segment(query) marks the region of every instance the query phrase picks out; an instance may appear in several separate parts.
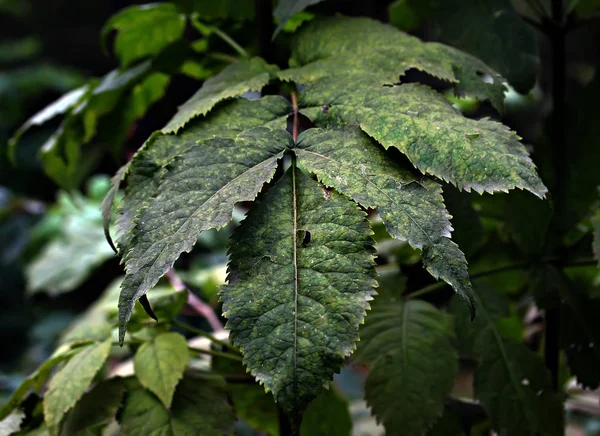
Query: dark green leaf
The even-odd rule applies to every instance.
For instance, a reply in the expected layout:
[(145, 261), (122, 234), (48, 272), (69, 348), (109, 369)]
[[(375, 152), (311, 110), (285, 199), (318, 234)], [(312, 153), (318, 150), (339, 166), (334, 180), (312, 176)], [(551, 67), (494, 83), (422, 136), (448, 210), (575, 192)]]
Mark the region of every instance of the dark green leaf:
[(436, 278), (441, 278), (451, 284), (472, 308), (470, 284), (466, 262), (462, 253), (448, 238), (452, 229), (443, 201), (439, 184), (393, 162), (379, 146), (357, 128), (347, 127), (327, 130), (315, 129), (308, 130), (300, 136), (295, 151), (301, 164), (316, 174), (323, 183), (350, 197), (366, 208), (375, 208), (384, 221), (391, 236), (407, 241), (414, 247), (423, 250), (423, 261), (429, 272)]
[[(438, 78), (458, 85), (459, 90), (473, 97), (490, 100), (496, 109), (502, 111), (504, 96), (504, 79), (481, 61), (454, 48), (437, 43), (425, 43), (420, 40), (374, 20), (363, 18), (350, 18), (338, 16), (316, 20), (303, 27), (296, 35), (290, 62), (291, 69), (279, 73), (280, 78), (303, 84), (309, 84), (324, 76), (332, 77), (349, 91), (353, 87), (345, 82), (348, 77), (358, 75), (364, 80), (369, 80), (372, 86), (393, 84), (398, 82), (407, 70), (414, 69), (425, 72)], [(483, 75), (490, 76), (494, 83), (485, 83)]]
[(220, 228), (230, 221), (234, 205), (239, 202), (253, 200), (264, 184), (273, 177), (278, 161), (286, 148), (290, 145), (291, 137), (286, 131), (259, 127), (241, 134), (234, 139), (216, 138), (203, 141), (202, 145), (191, 149), (181, 157), (174, 158), (167, 168), (156, 196), (139, 215), (130, 249), (125, 255), (126, 277), (123, 283), (119, 304), (120, 340), (124, 338), (126, 326), (136, 301), (158, 282), (160, 277), (168, 271), (182, 252), (191, 250), (201, 231)]
[(359, 344), (358, 358), (373, 365), (366, 382), (365, 388), (367, 401), (378, 420), (384, 423), (387, 435), (422, 435), (436, 420), (443, 413), (445, 397), (451, 392), (458, 366), (458, 356), (451, 344), (448, 326), (449, 318), (429, 303), (417, 299), (393, 304), (374, 304), (372, 312), (368, 315), (365, 325), (360, 332), (361, 340)]
[(410, 0), (410, 4), (415, 8), (419, 15), (429, 19), (434, 39), (448, 44), (476, 56), (507, 78), (509, 82), (524, 94), (533, 87), (536, 78), (537, 62), (537, 49), (535, 29), (523, 21), (514, 9), (509, 0)]
[(506, 197), (505, 210), (505, 218), (506, 224), (512, 238), (518, 247), (528, 259), (539, 259), (547, 250), (549, 242), (553, 235), (548, 235), (552, 212), (549, 202), (540, 200), (525, 192), (514, 192)]
[(175, 389), (187, 366), (190, 359), (187, 342), (184, 337), (177, 333), (172, 332), (161, 334), (142, 344), (137, 351), (134, 360), (135, 374), (142, 385), (152, 392), (159, 398), (166, 408), (170, 408)]
[(279, 0), (277, 6), (273, 12), (274, 17), (279, 20), (279, 24), (273, 36), (274, 39), (277, 35), (283, 28), (289, 19), (294, 15), (304, 10), (309, 6), (310, 6), (321, 2), (325, 0)]
[(54, 376), (48, 385), (48, 389), (44, 397), (44, 409), (45, 423), (51, 428), (59, 425), (64, 416), (80, 399), (104, 364), (110, 352), (111, 340), (89, 345), (82, 347), (75, 356), (70, 359)]
[[(251, 373), (273, 393), (279, 405), (294, 418), (301, 413), (352, 351), (358, 338), (358, 327), (363, 318), (375, 284), (370, 231), (363, 212), (351, 201), (318, 185), (293, 166), (255, 206), (233, 235), (230, 249), (229, 282), (222, 290), (223, 312), (227, 318), (232, 340), (243, 350), (244, 361)], [(310, 232), (311, 241), (303, 245), (303, 232)]]
[(328, 389), (324, 389), (319, 396), (312, 401), (304, 414), (300, 428), (300, 435), (323, 436), (347, 436), (351, 434), (352, 428), (352, 421), (349, 410), (349, 405), (345, 398), (335, 390), (335, 387), (331, 384)]
[(231, 64), (217, 75), (206, 81), (200, 89), (187, 101), (180, 107), (175, 115), (162, 130), (165, 133), (175, 133), (192, 119), (200, 115), (205, 115), (218, 103), (223, 100), (241, 95), (249, 91), (260, 91), (270, 80), (271, 76), (279, 69), (275, 66), (268, 64), (260, 58), (252, 58)]
[(141, 388), (133, 389), (127, 393), (123, 410), (119, 419), (123, 435), (136, 436), (150, 434), (159, 434), (163, 436), (193, 436), (197, 435), (218, 436), (229, 434), (236, 419), (228, 402), (224, 384), (221, 378), (198, 377), (191, 374), (186, 374), (177, 387), (170, 410), (165, 409), (162, 403), (151, 393)]
[(64, 436), (78, 436), (89, 435), (88, 431), (101, 428), (109, 423), (115, 416), (117, 411), (120, 407), (122, 402), (125, 387), (122, 379), (117, 378), (100, 382), (90, 391), (86, 393), (66, 417), (63, 425), (61, 434)]
[(423, 85), (411, 84), (389, 87), (375, 86), (361, 77), (338, 82), (330, 78), (324, 78), (307, 87), (301, 95), (301, 101), (304, 106), (321, 108), (323, 104), (331, 107), (326, 111), (312, 111), (308, 113), (318, 125), (324, 127), (341, 123), (359, 124), (362, 130), (382, 144), (385, 148), (396, 147), (423, 173), (434, 175), (467, 191), (488, 192), (507, 191), (514, 188), (526, 189), (543, 198), (547, 190), (537, 175), (533, 164), (517, 135), (502, 124), (485, 119), (475, 120), (465, 118), (438, 93)]
[(131, 6), (117, 13), (106, 23), (102, 31), (102, 38), (104, 45), (109, 33), (113, 30), (118, 30), (115, 42), (115, 53), (119, 58), (123, 67), (127, 67), (136, 61), (157, 54), (167, 46), (180, 38), (184, 32), (186, 20), (184, 15), (179, 13), (173, 3), (155, 3), (136, 6)]

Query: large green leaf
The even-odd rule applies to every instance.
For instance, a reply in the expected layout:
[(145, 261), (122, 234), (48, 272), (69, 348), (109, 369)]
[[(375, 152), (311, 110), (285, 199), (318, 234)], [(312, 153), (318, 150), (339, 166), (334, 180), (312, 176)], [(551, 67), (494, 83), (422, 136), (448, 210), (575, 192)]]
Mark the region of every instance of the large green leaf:
[(239, 96), (248, 91), (260, 91), (269, 81), (272, 75), (279, 69), (275, 66), (268, 64), (261, 58), (244, 59), (232, 64), (215, 76), (206, 81), (200, 89), (187, 101), (180, 107), (175, 115), (162, 130), (165, 133), (175, 133), (192, 119), (200, 115), (205, 115), (219, 102), (226, 99)]
[(363, 213), (349, 200), (320, 186), (293, 166), (254, 207), (232, 237), (230, 250), (229, 283), (222, 290), (223, 310), (233, 342), (242, 349), (245, 363), (252, 374), (272, 392), (279, 405), (296, 421), (301, 413), (352, 351), (358, 338), (358, 327), (364, 316), (375, 285), (370, 230)]
[(433, 276), (441, 278), (451, 284), (460, 295), (472, 306), (471, 290), (466, 261), (459, 248), (448, 239), (452, 228), (443, 201), (440, 185), (393, 161), (382, 148), (356, 127), (346, 127), (328, 130), (312, 129), (305, 132), (299, 137), (296, 152), (300, 163), (318, 176), (321, 182), (352, 198), (366, 208), (375, 208), (386, 224), (388, 231), (393, 237), (408, 241), (413, 247), (424, 250), (423, 259), (426, 267)]
[(99, 382), (93, 389), (86, 393), (66, 417), (63, 425), (61, 434), (65, 436), (76, 435), (89, 435), (91, 431), (98, 430), (106, 426), (115, 416), (117, 411), (121, 405), (125, 388), (123, 380), (119, 378), (115, 378)]
[(408, 157), (415, 167), (424, 173), (433, 175), (467, 191), (488, 192), (507, 191), (514, 188), (526, 189), (542, 198), (547, 190), (537, 175), (533, 164), (517, 135), (502, 124), (485, 119), (475, 120), (466, 118), (446, 101), (440, 94), (425, 86), (418, 84), (406, 84), (398, 86), (375, 86), (362, 77), (350, 78), (342, 82), (326, 77), (305, 88), (301, 95), (301, 105), (316, 108), (328, 107), (328, 110), (308, 110), (307, 114), (320, 127), (341, 124), (358, 124), (363, 130), (386, 148), (395, 147)]
[[(430, 21), (430, 30), (434, 39), (451, 45), (476, 56), (507, 78), (509, 82), (523, 93), (529, 91), (533, 86), (536, 78), (537, 60), (537, 49), (535, 29), (520, 18), (509, 0), (410, 0), (411, 5), (424, 17)], [(468, 17), (468, 26), (464, 21)]]
[(302, 11), (309, 6), (310, 6), (321, 2), (325, 0), (280, 0), (277, 5), (273, 12), (274, 17), (280, 21), (273, 37), (276, 37), (278, 33), (282, 30), (287, 22), (293, 15), (298, 13)]
[(230, 221), (234, 205), (239, 202), (253, 200), (266, 182), (273, 177), (278, 161), (290, 144), (292, 138), (285, 130), (260, 127), (241, 134), (234, 139), (216, 138), (203, 141), (201, 145), (191, 149), (181, 157), (174, 158), (167, 168), (156, 196), (140, 214), (134, 230), (134, 236), (129, 250), (124, 256), (127, 274), (123, 284), (119, 303), (120, 341), (124, 338), (126, 326), (136, 301), (158, 282), (160, 277), (168, 271), (182, 252), (191, 250), (201, 231), (222, 227)]
[(443, 412), (445, 398), (451, 392), (458, 366), (458, 356), (451, 344), (451, 338), (448, 332), (449, 318), (432, 305), (421, 300), (411, 300), (404, 302), (377, 304), (377, 299), (364, 327), (360, 331), (361, 340), (357, 356), (361, 361), (373, 364), (365, 385), (366, 399), (378, 420), (384, 423), (387, 435), (422, 435), (426, 429), (430, 427)]
[[(412, 69), (420, 70), (443, 80), (457, 84), (458, 90), (477, 98), (488, 99), (499, 110), (503, 109), (504, 90), (503, 79), (500, 75), (479, 60), (454, 48), (437, 43), (425, 43), (418, 39), (379, 22), (364, 18), (350, 18), (338, 16), (313, 21), (298, 32), (295, 39), (290, 64), (292, 68), (279, 73), (280, 78), (303, 84), (308, 84), (328, 75), (344, 85), (349, 76), (358, 75), (367, 80), (374, 86), (398, 83), (407, 70)], [(490, 76), (494, 83), (485, 83), (484, 75)]]
[(105, 25), (102, 31), (102, 40), (104, 41), (112, 30), (118, 31), (115, 41), (115, 53), (119, 58), (123, 67), (127, 67), (136, 61), (157, 54), (164, 48), (178, 39), (183, 35), (186, 21), (185, 16), (178, 11), (173, 3), (154, 3), (137, 6), (131, 6), (115, 14)]
[(563, 408), (557, 394), (553, 391), (549, 373), (540, 357), (521, 344), (513, 342), (503, 335), (500, 322), (507, 314), (506, 299), (499, 294), (493, 288), (480, 285), (475, 288), (478, 317), (469, 334), (473, 339), (473, 357), (479, 362), (475, 374), (475, 391), (478, 399), (491, 418), (493, 427), (500, 435), (521, 436), (538, 434), (549, 435), (562, 435), (564, 431)]
[(75, 405), (85, 392), (96, 375), (104, 365), (105, 361), (108, 357), (111, 345), (111, 339), (106, 341), (85, 346), (58, 371), (51, 380), (44, 398), (44, 413), (46, 425), (51, 428), (57, 426), (61, 421), (66, 413)]
[(187, 366), (190, 359), (187, 342), (184, 337), (177, 333), (172, 332), (161, 334), (142, 344), (136, 352), (134, 362), (135, 374), (142, 385), (155, 394), (159, 398), (166, 408), (170, 408), (175, 389)]
[[(285, 98), (277, 96), (268, 96), (258, 100), (236, 99), (230, 102), (223, 103), (204, 117), (198, 119), (180, 131), (177, 135), (169, 134), (154, 134), (128, 164), (118, 172), (113, 180), (112, 196), (115, 196), (122, 179), (126, 178), (127, 184), (126, 194), (117, 223), (120, 231), (119, 244), (122, 250), (127, 247), (134, 224), (134, 219), (148, 199), (156, 195), (161, 175), (160, 169), (175, 156), (179, 155), (196, 146), (199, 141), (213, 137), (234, 138), (246, 131), (259, 126), (285, 127), (285, 119), (292, 111), (292, 106)], [(105, 228), (107, 230), (113, 199), (108, 194), (103, 205)]]
[(236, 419), (228, 402), (223, 380), (219, 378), (198, 377), (191, 374), (186, 374), (179, 384), (173, 399), (172, 407), (167, 411), (163, 405), (153, 394), (141, 388), (133, 389), (127, 393), (123, 410), (119, 419), (122, 434), (134, 436), (150, 434), (159, 434), (163, 436), (193, 436), (197, 435), (218, 436), (229, 434)]

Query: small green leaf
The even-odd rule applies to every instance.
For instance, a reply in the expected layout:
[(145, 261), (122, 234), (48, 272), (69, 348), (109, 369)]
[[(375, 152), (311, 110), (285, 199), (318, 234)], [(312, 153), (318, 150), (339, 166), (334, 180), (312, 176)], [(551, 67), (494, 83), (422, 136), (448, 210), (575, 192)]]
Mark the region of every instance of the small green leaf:
[[(303, 27), (295, 36), (290, 64), (291, 68), (278, 74), (281, 79), (303, 84), (310, 84), (323, 77), (329, 77), (348, 91), (352, 90), (352, 85), (346, 83), (348, 76), (358, 76), (376, 86), (396, 84), (409, 69), (415, 69), (452, 83), (457, 84), (459, 90), (473, 97), (489, 99), (498, 112), (503, 110), (504, 90), (504, 79), (481, 61), (454, 48), (437, 43), (425, 43), (418, 39), (377, 21), (365, 18), (352, 18), (337, 16), (316, 20)], [(486, 83), (484, 79), (487, 74), (493, 83)]]
[(235, 420), (235, 416), (228, 402), (223, 379), (216, 377), (200, 377), (190, 374), (186, 374), (177, 387), (170, 410), (165, 409), (163, 405), (153, 394), (142, 388), (132, 389), (126, 395), (124, 407), (119, 418), (122, 434), (126, 436), (136, 436), (150, 434), (159, 434), (165, 436), (190, 436), (194, 435), (221, 436), (232, 431)]
[(441, 278), (451, 284), (472, 309), (471, 287), (466, 262), (460, 249), (448, 239), (452, 228), (449, 221), (449, 215), (444, 206), (439, 184), (393, 162), (383, 149), (357, 128), (348, 127), (325, 130), (311, 129), (300, 135), (295, 151), (301, 164), (318, 176), (320, 181), (357, 201), (365, 208), (375, 208), (386, 224), (388, 232), (395, 238), (406, 240), (415, 248), (423, 249), (423, 261), (429, 272), (436, 278)]
[(493, 288), (477, 285), (475, 295), (479, 320), (472, 326), (474, 341), (473, 350), (474, 358), (479, 362), (474, 381), (476, 395), (491, 419), (493, 427), (496, 431), (518, 436), (529, 436), (535, 434), (552, 435), (562, 435), (564, 431), (563, 408), (558, 396), (553, 390), (550, 379), (550, 374), (540, 357), (521, 344), (508, 341), (499, 328), (499, 316), (504, 313), (505, 299), (498, 295), (492, 298), (479, 296), (489, 293), (497, 293)]
[(170, 408), (175, 389), (187, 366), (190, 359), (187, 342), (183, 336), (177, 333), (163, 333), (142, 344), (137, 351), (134, 360), (135, 374), (142, 385), (155, 394), (162, 402), (166, 408)]
[[(274, 396), (279, 405), (297, 422), (297, 418), (353, 350), (358, 336), (358, 327), (364, 316), (375, 285), (370, 230), (364, 214), (354, 203), (334, 192), (321, 187), (293, 166), (256, 204), (232, 237), (230, 249), (229, 282), (222, 290), (223, 310), (233, 342), (242, 349), (245, 363), (251, 372)], [(311, 242), (305, 245), (297, 238), (300, 229), (311, 233)]]
[[(139, 214), (130, 248), (124, 257), (127, 274), (123, 284), (119, 304), (119, 319), (120, 341), (124, 338), (126, 326), (136, 301), (158, 282), (160, 277), (168, 271), (182, 252), (191, 250), (201, 231), (222, 227), (230, 221), (234, 206), (237, 202), (253, 200), (266, 182), (273, 177), (278, 161), (283, 155), (283, 151), (290, 145), (291, 137), (285, 130), (260, 127), (241, 134), (234, 139), (216, 138), (203, 141), (201, 145), (191, 149), (181, 157), (174, 158), (167, 168), (156, 196)], [(182, 190), (182, 183), (187, 187)]]
[(111, 346), (111, 339), (106, 341), (85, 346), (58, 371), (51, 380), (44, 398), (44, 409), (45, 423), (51, 428), (57, 426), (69, 410), (73, 408), (85, 392), (96, 375), (103, 366), (109, 354)]
[(241, 60), (228, 66), (217, 75), (207, 80), (195, 94), (179, 108), (176, 114), (162, 130), (165, 133), (176, 133), (186, 124), (195, 117), (206, 114), (218, 103), (223, 100), (239, 96), (248, 91), (260, 91), (270, 80), (271, 76), (279, 69), (275, 66), (268, 64), (259, 57), (245, 60)]
[(119, 378), (115, 378), (100, 382), (90, 391), (86, 393), (66, 417), (63, 425), (61, 434), (65, 436), (78, 435), (88, 435), (91, 430), (100, 429), (108, 424), (115, 416), (122, 403), (123, 396), (125, 388), (123, 380)]
[(280, 0), (277, 5), (277, 6), (273, 12), (274, 17), (279, 20), (279, 24), (274, 33), (273, 40), (283, 28), (289, 19), (294, 15), (302, 11), (308, 7), (321, 2), (325, 0)]
[(449, 318), (429, 303), (418, 300), (411, 300), (394, 304), (378, 304), (376, 300), (364, 326), (360, 332), (361, 340), (357, 356), (359, 360), (373, 365), (365, 384), (366, 399), (378, 421), (383, 422), (387, 435), (422, 435), (425, 430), (430, 427), (443, 412), (445, 398), (451, 392), (458, 367), (458, 356), (451, 344), (451, 338), (448, 332)]
[[(475, 120), (466, 118), (450, 105), (440, 94), (425, 86), (413, 83), (397, 86), (376, 86), (361, 78), (350, 78), (339, 84), (330, 78), (326, 78), (306, 87), (301, 95), (302, 106), (321, 108), (323, 104), (331, 106), (326, 112), (313, 110), (309, 114), (320, 128), (342, 123), (357, 123), (360, 128), (386, 148), (394, 147), (401, 151), (421, 172), (433, 175), (466, 191), (489, 192), (507, 191), (514, 188), (526, 189), (543, 198), (547, 190), (537, 175), (533, 164), (517, 135), (502, 124), (485, 119)], [(469, 139), (466, 134), (479, 134), (478, 139)]]
[(127, 67), (136, 61), (157, 54), (167, 46), (182, 37), (185, 28), (186, 20), (184, 15), (179, 13), (174, 5), (170, 3), (155, 3), (136, 6), (132, 6), (122, 10), (112, 17), (105, 25), (102, 31), (102, 41), (104, 45), (109, 34), (113, 29), (118, 31), (115, 42), (115, 53), (119, 58), (123, 67)]
[(329, 389), (323, 389), (320, 395), (311, 402), (304, 414), (300, 428), (300, 435), (321, 436), (347, 436), (351, 434), (352, 430), (352, 420), (350, 414), (348, 401), (336, 391), (334, 386), (330, 384)]

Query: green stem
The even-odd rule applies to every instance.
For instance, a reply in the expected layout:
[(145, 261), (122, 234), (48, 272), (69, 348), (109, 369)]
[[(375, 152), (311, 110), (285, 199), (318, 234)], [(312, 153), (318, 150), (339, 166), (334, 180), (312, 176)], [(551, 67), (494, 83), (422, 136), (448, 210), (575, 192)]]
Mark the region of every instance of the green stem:
[(205, 354), (217, 357), (221, 357), (226, 358), (231, 360), (242, 361), (242, 357), (239, 355), (231, 353), (226, 352), (222, 352), (214, 350), (201, 349), (192, 347), (188, 347), (190, 351), (201, 354)]
[(210, 30), (218, 36), (231, 47), (241, 56), (246, 59), (250, 57), (246, 50), (242, 47), (234, 40), (227, 34), (216, 27), (210, 26)]
[[(511, 264), (487, 270), (476, 272), (470, 275), (471, 279), (475, 279), (511, 271), (529, 268), (534, 263), (530, 262), (521, 262), (519, 263)], [(411, 299), (425, 295), (440, 289), (442, 289), (449, 285), (446, 282), (440, 281), (424, 287), (407, 295), (405, 299)], [(596, 260), (592, 259), (576, 259), (564, 265), (566, 267), (593, 266), (597, 264)], [(557, 258), (543, 258), (540, 263), (551, 263), (557, 261)]]
[(189, 331), (199, 336), (204, 337), (217, 344), (227, 348), (231, 348), (233, 346), (229, 342), (223, 341), (218, 339), (209, 333), (205, 331), (196, 328), (188, 324), (175, 320), (172, 321), (173, 325), (185, 330)]

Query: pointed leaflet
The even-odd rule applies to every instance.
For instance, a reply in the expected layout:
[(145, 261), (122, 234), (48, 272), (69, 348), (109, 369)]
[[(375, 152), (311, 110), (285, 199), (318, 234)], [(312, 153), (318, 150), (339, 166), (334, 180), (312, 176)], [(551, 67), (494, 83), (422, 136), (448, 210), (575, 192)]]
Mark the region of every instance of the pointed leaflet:
[(353, 202), (332, 191), (327, 191), (293, 166), (253, 208), (232, 237), (228, 283), (222, 290), (223, 310), (233, 342), (242, 349), (245, 363), (252, 374), (270, 390), (281, 407), (295, 418), (301, 413), (352, 351), (358, 338), (358, 327), (364, 316), (375, 285), (370, 230), (364, 214)]
[(386, 224), (388, 231), (393, 237), (408, 241), (412, 246), (423, 250), (423, 262), (432, 275), (446, 281), (473, 307), (470, 284), (466, 261), (460, 249), (448, 239), (452, 228), (449, 221), (450, 217), (444, 206), (440, 185), (432, 180), (426, 179), (411, 170), (403, 168), (392, 160), (379, 145), (355, 127), (348, 127), (328, 130), (312, 129), (302, 133), (294, 150), (300, 163), (318, 176), (321, 182), (352, 198), (366, 208), (375, 208)]
[(175, 133), (192, 119), (200, 115), (205, 115), (218, 103), (223, 100), (241, 95), (249, 91), (260, 91), (270, 80), (271, 75), (279, 69), (275, 66), (268, 64), (259, 57), (239, 61), (230, 65), (217, 75), (207, 80), (195, 94), (179, 108), (176, 114), (162, 130), (165, 133)]
[[(473, 342), (473, 356), (479, 363), (475, 373), (475, 391), (477, 397), (492, 420), (492, 427), (500, 434), (523, 436), (538, 434), (551, 436), (563, 434), (564, 425), (562, 405), (557, 394), (553, 392), (549, 373), (540, 357), (521, 344), (511, 342), (503, 336), (498, 323), (507, 312), (507, 300), (491, 287), (476, 283), (475, 289), (478, 317), (471, 325)], [(456, 305), (457, 309), (462, 311), (462, 305)], [(463, 316), (459, 312), (458, 319)]]
[(547, 190), (535, 172), (535, 166), (527, 154), (517, 135), (502, 124), (485, 119), (475, 120), (465, 118), (438, 93), (425, 86), (417, 84), (407, 84), (399, 86), (374, 86), (361, 78), (355, 79), (350, 78), (341, 84), (326, 78), (306, 87), (301, 96), (301, 105), (313, 107), (332, 106), (326, 111), (307, 110), (307, 115), (313, 118), (318, 126), (325, 126), (342, 122), (348, 124), (358, 123), (362, 130), (382, 144), (385, 148), (396, 147), (421, 171), (438, 177), (468, 191), (486, 192), (507, 191), (514, 188), (526, 189), (542, 198)]
[(115, 53), (119, 58), (123, 67), (127, 67), (135, 61), (149, 56), (158, 54), (161, 50), (181, 37), (184, 31), (186, 22), (185, 16), (178, 11), (174, 4), (168, 3), (156, 3), (137, 6), (132, 6), (122, 10), (110, 18), (102, 30), (102, 40), (103, 44), (112, 30), (118, 31), (115, 41)]
[(418, 436), (430, 427), (443, 412), (445, 398), (451, 392), (458, 367), (458, 355), (452, 346), (448, 327), (449, 318), (432, 305), (421, 300), (410, 300), (405, 302), (379, 304), (375, 301), (373, 308), (360, 332), (361, 340), (357, 354), (358, 359), (373, 365), (365, 384), (366, 399), (377, 419), (383, 423), (388, 435)]
[(64, 416), (77, 402), (85, 392), (96, 375), (103, 366), (109, 354), (111, 345), (111, 339), (106, 341), (85, 346), (58, 371), (51, 380), (44, 398), (44, 410), (45, 422), (50, 428), (58, 425)]
[(187, 342), (183, 336), (177, 333), (172, 332), (161, 334), (142, 344), (137, 351), (134, 360), (134, 367), (136, 376), (142, 385), (155, 394), (159, 398), (166, 408), (170, 408), (175, 389), (189, 362), (189, 354)]
[[(285, 128), (286, 118), (292, 111), (292, 106), (285, 98), (277, 96), (267, 96), (259, 100), (249, 100), (242, 98), (222, 103), (205, 117), (196, 120), (188, 125), (177, 134), (154, 134), (136, 154), (123, 171), (122, 177), (115, 177), (113, 186), (118, 186), (123, 178), (127, 177), (127, 186), (125, 198), (121, 207), (121, 215), (117, 220), (119, 231), (119, 243), (122, 251), (128, 245), (135, 218), (148, 200), (156, 195), (161, 175), (161, 168), (174, 157), (196, 146), (198, 141), (214, 137), (233, 138), (252, 128), (260, 126), (268, 126)], [(104, 216), (106, 221), (109, 212), (108, 205), (114, 202), (107, 196)]]
[(234, 205), (239, 202), (253, 200), (264, 184), (272, 178), (284, 150), (290, 146), (291, 137), (285, 130), (260, 127), (241, 134), (234, 139), (216, 138), (204, 141), (181, 156), (175, 157), (167, 167), (156, 196), (140, 214), (129, 249), (124, 258), (127, 274), (123, 283), (119, 303), (119, 319), (120, 341), (124, 338), (126, 326), (136, 301), (158, 282), (160, 277), (170, 269), (182, 252), (191, 250), (201, 231), (222, 227), (230, 221)]
[(302, 11), (309, 6), (310, 6), (321, 2), (325, 0), (280, 0), (277, 5), (277, 6), (273, 12), (274, 17), (279, 20), (279, 24), (274, 33), (273, 38), (275, 38), (278, 34), (284, 27), (287, 22), (293, 15), (298, 13)]
[(159, 434), (163, 436), (191, 436), (195, 435), (210, 436), (221, 436), (225, 434), (230, 434), (235, 421), (235, 416), (228, 402), (224, 381), (217, 377), (199, 377), (190, 373), (185, 375), (179, 384), (175, 393), (172, 406), (169, 410), (165, 409), (162, 403), (151, 393), (140, 387), (129, 390), (126, 396), (124, 407), (119, 418), (122, 434), (126, 436), (134, 436), (150, 434)]
[[(489, 99), (497, 110), (503, 110), (504, 88), (504, 80), (501, 76), (479, 60), (454, 48), (437, 43), (425, 43), (418, 39), (379, 22), (364, 18), (351, 18), (338, 16), (316, 20), (301, 29), (296, 35), (292, 56), (290, 63), (291, 68), (278, 73), (280, 78), (303, 84), (308, 84), (327, 76), (342, 83), (350, 76), (359, 76), (374, 85), (396, 84), (408, 69), (416, 69), (450, 82), (458, 82), (458, 89), (474, 97)], [(491, 77), (494, 83), (485, 83), (483, 75)]]

